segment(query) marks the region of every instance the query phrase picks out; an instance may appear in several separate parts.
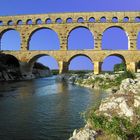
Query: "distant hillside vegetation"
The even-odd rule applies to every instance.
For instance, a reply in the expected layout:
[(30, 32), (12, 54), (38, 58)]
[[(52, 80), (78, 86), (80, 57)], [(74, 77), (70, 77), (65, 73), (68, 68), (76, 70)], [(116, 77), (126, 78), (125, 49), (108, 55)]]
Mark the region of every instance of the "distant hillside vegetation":
[(34, 65), (34, 67), (32, 68), (37, 69), (46, 70), (50, 70), (49, 67), (46, 66), (38, 62), (35, 62)]

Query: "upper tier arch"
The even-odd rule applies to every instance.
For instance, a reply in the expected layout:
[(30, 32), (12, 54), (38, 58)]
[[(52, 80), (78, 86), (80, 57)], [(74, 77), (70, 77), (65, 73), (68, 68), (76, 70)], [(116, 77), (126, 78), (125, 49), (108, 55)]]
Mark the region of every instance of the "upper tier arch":
[(21, 32), (13, 28), (6, 28), (0, 32), (0, 50), (10, 50), (8, 51), (20, 50), (21, 46), (20, 46), (22, 41), (20, 33)]
[[(42, 31), (44, 30), (46, 34), (47, 33), (51, 31), (51, 34), (49, 33), (51, 36), (53, 32), (53, 34), (52, 39), (56, 38), (57, 42), (58, 42), (57, 45), (57, 50), (60, 46), (60, 44), (59, 37), (56, 31), (55, 32), (52, 28), (44, 27), (39, 27), (41, 28), (36, 28), (33, 30), (31, 30), (28, 40), (28, 51), (30, 47), (31, 38), (32, 40), (33, 35), (39, 31), (43, 30)], [(41, 36), (44, 34), (40, 33)]]
[(103, 16), (104, 17), (108, 20), (105, 21), (111, 23), (112, 21), (113, 23), (112, 18), (116, 17), (118, 20), (118, 22), (127, 22), (123, 20), (126, 19), (127, 16), (128, 20), (129, 18), (128, 23), (137, 22), (137, 20), (136, 19), (140, 17), (140, 13), (139, 11), (135, 12), (117, 12), (113, 11), (115, 12), (83, 12), (67, 13), (59, 13), (43, 14), (26, 15), (9, 16), (2, 16), (0, 17), (0, 21), (3, 21), (4, 25), (7, 25), (8, 20), (9, 21), (13, 21), (14, 25), (16, 25), (18, 20), (22, 20), (21, 19), (24, 21), (24, 25), (28, 19), (31, 19), (35, 25), (36, 21), (36, 19), (41, 19), (42, 23), (44, 24), (46, 19), (48, 18), (52, 19), (53, 23), (55, 23), (56, 19), (61, 18), (64, 24), (67, 20), (65, 19), (69, 18), (72, 18), (73, 20), (73, 22), (77, 22), (77, 20), (79, 17), (84, 19), (83, 23), (84, 22), (89, 22), (89, 19), (92, 17), (94, 17), (95, 20), (96, 18), (95, 22), (100, 22), (100, 20)]

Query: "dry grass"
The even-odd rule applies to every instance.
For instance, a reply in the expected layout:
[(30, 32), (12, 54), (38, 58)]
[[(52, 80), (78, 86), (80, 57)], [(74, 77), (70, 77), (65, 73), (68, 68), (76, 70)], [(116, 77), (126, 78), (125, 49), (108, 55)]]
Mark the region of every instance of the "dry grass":
[(117, 137), (113, 135), (101, 134), (97, 136), (96, 139), (97, 140), (118, 140), (118, 137)]

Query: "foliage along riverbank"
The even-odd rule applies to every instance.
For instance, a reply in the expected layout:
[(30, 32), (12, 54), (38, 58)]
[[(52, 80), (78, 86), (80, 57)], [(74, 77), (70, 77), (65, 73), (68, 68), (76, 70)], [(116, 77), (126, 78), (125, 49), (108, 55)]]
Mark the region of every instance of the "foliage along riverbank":
[(105, 73), (106, 74), (95, 75), (92, 73), (82, 74), (84, 73), (80, 74), (71, 74), (61, 75), (60, 78), (61, 79), (65, 80), (67, 82), (78, 85), (90, 88), (97, 89), (102, 89), (108, 91), (106, 92), (111, 92), (113, 93), (117, 91), (118, 89), (119, 91), (119, 87), (121, 83), (124, 79), (129, 78), (134, 79), (137, 75), (139, 78), (140, 74), (138, 74), (136, 75), (128, 71), (125, 71), (127, 72), (113, 74)]
[(96, 140), (94, 139), (101, 140), (116, 140), (120, 139), (125, 140), (140, 140), (140, 74), (135, 74), (128, 71), (127, 71), (120, 74), (116, 74), (110, 75), (111, 74), (92, 75), (94, 74), (78, 75), (64, 76), (63, 79), (75, 84), (77, 84), (86, 87), (94, 88), (111, 89), (109, 90), (112, 94), (103, 100), (97, 105), (87, 111), (84, 115), (85, 121), (86, 121), (86, 125), (83, 129), (79, 130), (74, 130), (73, 135), (70, 139), (71, 140)]

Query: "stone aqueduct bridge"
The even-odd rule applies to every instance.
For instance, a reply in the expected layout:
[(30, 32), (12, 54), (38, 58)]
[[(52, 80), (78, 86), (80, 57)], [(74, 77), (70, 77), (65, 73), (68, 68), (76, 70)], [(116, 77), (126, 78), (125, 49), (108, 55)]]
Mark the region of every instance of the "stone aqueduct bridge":
[[(118, 56), (125, 60), (127, 69), (135, 72), (137, 68), (137, 64), (140, 60), (140, 52), (137, 48), (137, 37), (140, 30), (140, 22), (135, 21), (136, 18), (140, 19), (140, 12), (91, 12), (89, 13), (70, 13), (48, 14), (30, 15), (8, 16), (4, 16), (0, 17), (0, 23), (4, 25), (0, 25), (0, 35), (2, 36), (6, 31), (11, 30), (16, 30), (20, 33), (21, 41), (21, 49), (18, 51), (1, 51), (0, 53), (12, 55), (18, 59), (21, 65), (20, 65), (22, 72), (30, 72), (32, 68), (33, 64), (38, 58), (42, 56), (47, 55), (54, 57), (57, 61), (59, 65), (59, 72), (62, 73), (67, 72), (70, 60), (76, 56), (81, 55), (87, 56), (94, 64), (94, 73), (99, 75), (100, 71), (101, 65), (104, 59), (109, 56), (113, 55)], [(29, 42), (33, 33), (38, 30), (44, 28), (48, 28), (53, 30), (57, 33), (60, 40), (60, 45), (61, 49), (56, 51), (33, 51), (29, 50)], [(124, 30), (128, 37), (128, 50), (102, 50), (102, 36), (104, 31), (111, 27), (118, 27)], [(68, 38), (71, 31), (78, 27), (83, 27), (89, 29), (94, 36), (94, 50), (68, 50), (67, 43), (68, 45)], [(32, 19), (32, 25), (27, 24)], [(127, 22), (123, 20), (124, 18), (128, 20)], [(114, 22), (113, 19), (118, 20), (117, 22)], [(107, 21), (101, 22), (102, 19)], [(38, 24), (41, 19), (42, 23)], [(95, 19), (95, 22), (92, 21)], [(82, 20), (79, 22), (77, 21)]]

